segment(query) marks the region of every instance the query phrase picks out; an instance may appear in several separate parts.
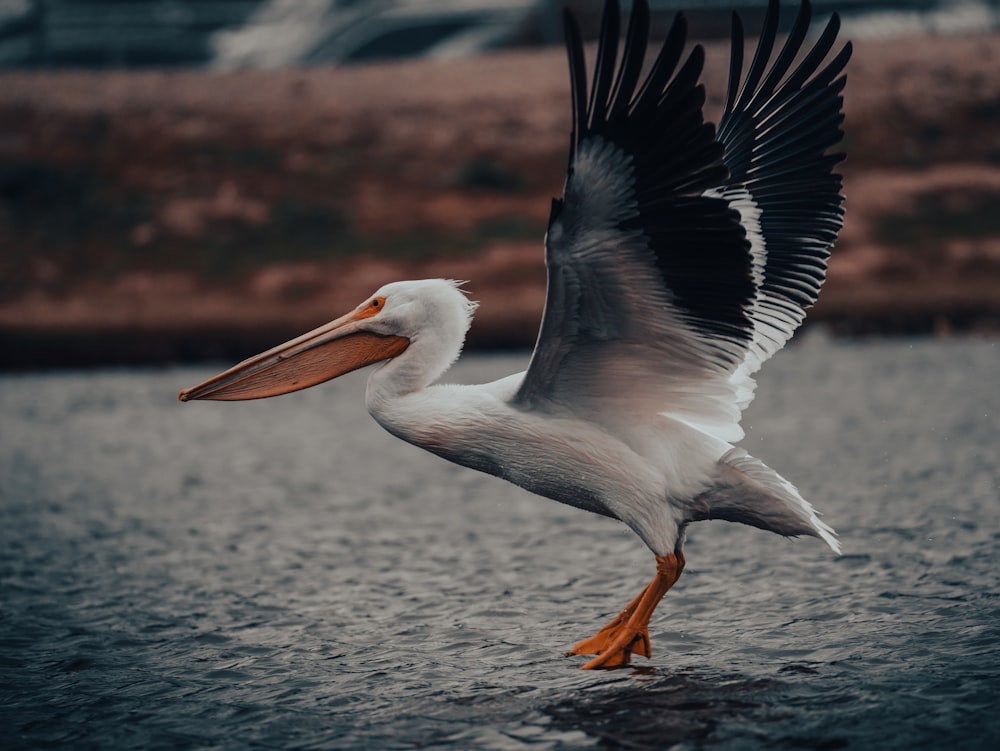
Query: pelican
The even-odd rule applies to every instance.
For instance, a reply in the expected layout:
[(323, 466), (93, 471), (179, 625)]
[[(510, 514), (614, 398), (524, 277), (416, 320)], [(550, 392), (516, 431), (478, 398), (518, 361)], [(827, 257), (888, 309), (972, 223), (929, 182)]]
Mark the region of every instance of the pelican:
[(824, 65), (838, 38), (839, 18), (834, 14), (814, 41), (803, 46), (812, 21), (810, 3), (803, 0), (787, 38), (775, 57), (779, 0), (770, 1), (753, 61), (744, 76), (744, 34), (738, 14), (733, 16), (728, 91), (718, 128), (704, 120), (703, 48), (695, 45), (684, 59), (686, 21), (679, 13), (645, 75), (650, 15), (646, 0), (634, 0), (619, 56), (620, 8), (611, 0), (604, 7), (593, 78), (588, 88), (581, 34), (572, 13), (563, 12), (573, 102), (568, 171), (561, 199), (553, 200), (545, 243), (547, 297), (536, 344), (526, 370), (490, 383), (454, 386), (438, 381), (459, 355), (476, 306), (456, 281), (434, 279), (388, 283), (347, 314), (180, 393), (180, 400), (256, 400), (310, 387), (362, 367), (377, 364), (367, 382), (366, 405), (373, 418), (391, 434), (460, 465), (501, 477), (535, 494), (621, 521), (636, 533), (655, 556), (655, 574), (647, 586), (612, 621), (566, 654), (591, 656), (584, 669), (628, 666), (634, 653), (651, 656), (648, 624), (655, 607), (683, 573), (685, 531), (692, 522), (716, 518), (750, 525), (785, 536), (813, 535), (839, 554), (837, 536), (789, 481), (739, 447), (741, 411), (752, 401), (757, 369), (786, 343), (818, 296), (843, 216), (840, 176), (832, 171), (844, 154), (827, 152), (841, 140), (843, 71), (852, 51), (849, 41)]

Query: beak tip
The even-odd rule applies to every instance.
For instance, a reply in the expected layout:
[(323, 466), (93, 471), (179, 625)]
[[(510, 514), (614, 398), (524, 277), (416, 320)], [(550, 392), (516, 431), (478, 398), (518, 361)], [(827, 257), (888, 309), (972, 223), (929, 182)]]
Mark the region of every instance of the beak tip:
[(179, 392), (178, 397), (178, 401), (182, 402), (186, 402), (191, 399), (190, 394), (190, 389), (186, 389)]

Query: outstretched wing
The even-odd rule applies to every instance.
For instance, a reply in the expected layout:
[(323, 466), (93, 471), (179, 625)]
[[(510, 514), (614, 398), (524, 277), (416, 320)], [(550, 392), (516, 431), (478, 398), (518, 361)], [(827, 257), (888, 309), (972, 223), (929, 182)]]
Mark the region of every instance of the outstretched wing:
[(782, 48), (771, 68), (767, 67), (777, 34), (778, 0), (771, 0), (758, 47), (745, 79), (740, 86), (743, 55), (743, 29), (738, 15), (733, 15), (732, 54), (728, 95), (717, 138), (725, 147), (725, 162), (731, 174), (720, 194), (739, 211), (751, 245), (756, 292), (749, 313), (755, 333), (743, 364), (732, 379), (745, 393), (740, 406), (748, 404), (753, 385), (749, 377), (786, 342), (805, 317), (805, 310), (816, 302), (825, 274), (830, 251), (843, 221), (841, 177), (832, 170), (845, 156), (841, 153), (825, 153), (842, 140), (844, 69), (853, 49), (848, 42), (825, 67), (820, 67), (834, 46), (841, 22), (835, 13), (804, 57), (801, 53), (811, 20), (811, 5), (805, 0)]
[[(549, 296), (532, 361), (514, 401), (520, 408), (570, 412), (607, 425), (666, 412), (730, 441), (739, 438), (738, 420), (749, 371), (779, 346), (769, 327), (781, 332), (795, 328), (774, 311), (784, 309), (789, 278), (798, 280), (800, 257), (815, 265), (815, 255), (791, 249), (795, 233), (780, 194), (813, 177), (812, 159), (782, 153), (781, 140), (792, 126), (778, 126), (812, 101), (795, 93), (817, 85), (805, 63), (782, 85), (784, 53), (769, 71), (765, 68), (775, 34), (764, 38), (741, 94), (731, 93), (721, 136), (703, 119), (702, 48), (696, 46), (682, 63), (686, 23), (679, 15), (640, 86), (650, 16), (645, 2), (634, 2), (623, 52), (618, 63), (619, 11), (616, 1), (606, 4), (589, 98), (580, 33), (569, 13), (565, 17), (573, 101), (573, 126), (568, 173), (562, 199), (554, 201), (546, 242)], [(784, 276), (769, 276), (768, 243), (789, 246), (775, 266)], [(742, 64), (742, 30), (734, 31), (733, 81), (739, 82)], [(777, 6), (772, 2), (766, 24), (776, 26)], [(763, 143), (771, 156), (761, 161), (757, 154)], [(757, 202), (754, 189), (772, 192)]]

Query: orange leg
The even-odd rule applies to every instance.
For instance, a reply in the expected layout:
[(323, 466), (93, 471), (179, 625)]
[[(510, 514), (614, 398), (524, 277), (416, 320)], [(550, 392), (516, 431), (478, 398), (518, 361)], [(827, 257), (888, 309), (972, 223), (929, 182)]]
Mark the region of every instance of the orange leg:
[(616, 617), (592, 637), (577, 643), (567, 655), (598, 655), (583, 666), (584, 669), (624, 667), (629, 664), (633, 652), (647, 657), (651, 656), (650, 642), (648, 634), (648, 624), (651, 616), (660, 600), (679, 578), (685, 563), (683, 554), (678, 551), (666, 556), (656, 556), (656, 575), (638, 596)]

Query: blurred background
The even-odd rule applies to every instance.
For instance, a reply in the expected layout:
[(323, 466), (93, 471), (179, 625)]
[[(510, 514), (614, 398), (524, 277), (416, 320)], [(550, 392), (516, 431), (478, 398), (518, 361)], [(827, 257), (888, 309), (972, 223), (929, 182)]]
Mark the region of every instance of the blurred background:
[[(0, 0), (0, 369), (229, 360), (245, 356), (339, 315), (387, 280), (433, 276), (468, 279), (471, 295), (483, 303), (468, 342), (475, 348), (528, 348), (533, 342), (544, 299), (542, 240), (551, 198), (561, 192), (569, 127), (569, 95), (558, 2), (546, 0)], [(856, 46), (846, 93), (845, 227), (830, 265), (829, 283), (808, 322), (844, 335), (1000, 332), (1000, 0), (817, 0), (818, 17), (838, 9)], [(691, 19), (692, 36), (709, 47), (705, 79), (713, 119), (724, 97), (730, 12), (735, 6), (755, 33), (765, 0), (661, 0), (653, 2), (655, 27), (661, 34), (679, 8)], [(600, 0), (572, 1), (591, 38), (597, 29)]]

